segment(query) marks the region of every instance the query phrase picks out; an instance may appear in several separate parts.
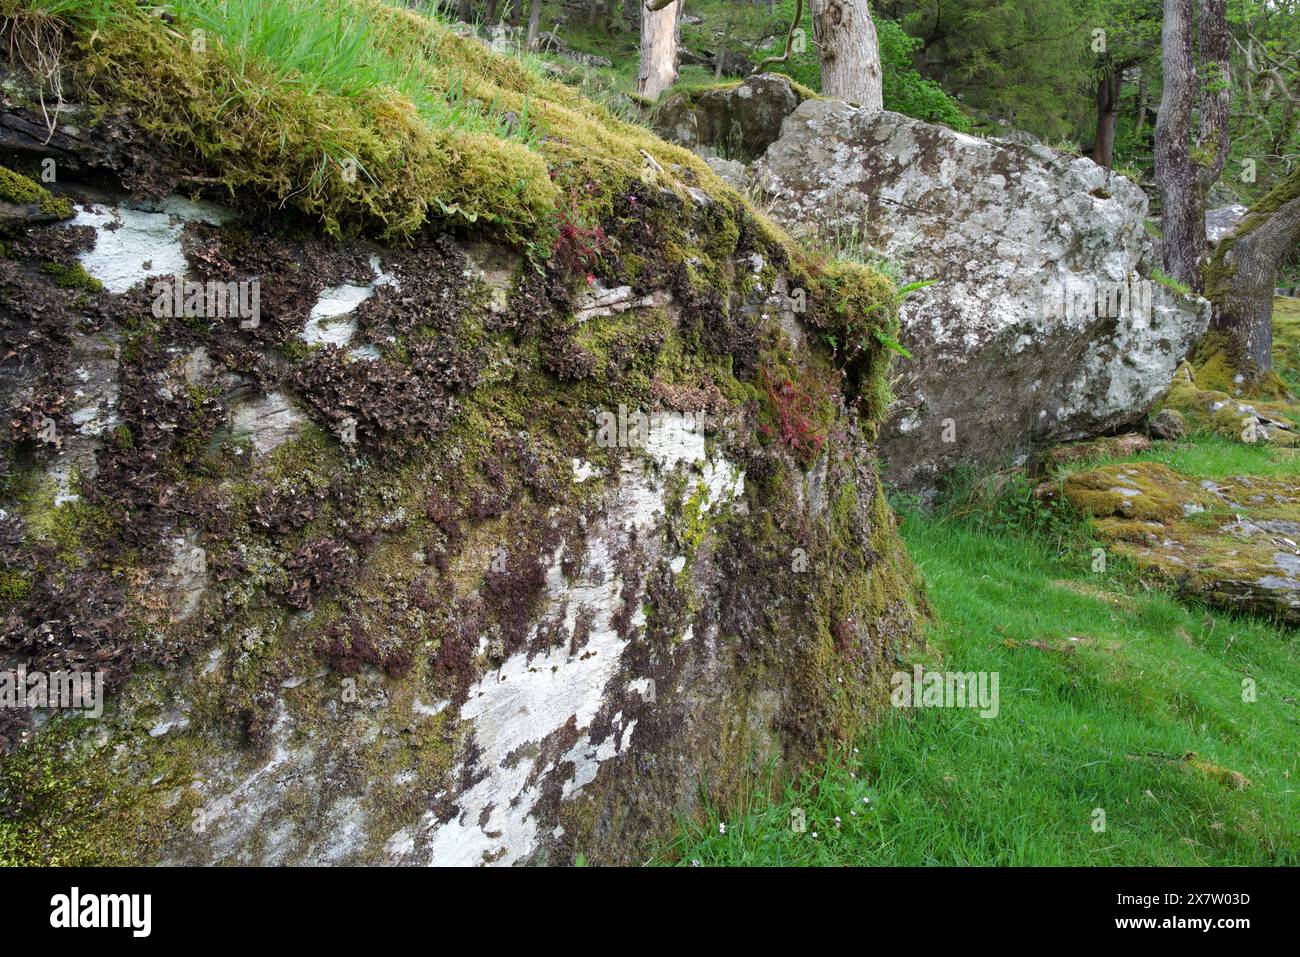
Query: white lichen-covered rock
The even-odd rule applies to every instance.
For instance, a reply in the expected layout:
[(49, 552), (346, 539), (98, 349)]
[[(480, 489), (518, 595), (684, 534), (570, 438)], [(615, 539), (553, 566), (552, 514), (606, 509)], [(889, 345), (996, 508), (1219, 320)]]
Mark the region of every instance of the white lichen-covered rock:
[(1179, 295), (1151, 279), (1151, 243), (1145, 231), (1147, 197), (1130, 181), (1087, 160), (1042, 147), (988, 141), (891, 113), (866, 113), (834, 101), (806, 101), (785, 122), (781, 138), (754, 164), (755, 183), (770, 197), (773, 216), (793, 230), (858, 236), (898, 268), (902, 284), (932, 281), (904, 303), (902, 344), (912, 356), (896, 365), (894, 410), (880, 437), (889, 479), (905, 487), (925, 491), (956, 466), (995, 467), (1022, 462), (1047, 445), (1107, 432), (1138, 420), (1166, 388), (1179, 361), (1208, 324), (1208, 304)]
[[(636, 228), (624, 240), (647, 272), (540, 273), (515, 250), (441, 237), (400, 249), (262, 230), (230, 212), (169, 199), (144, 209), (121, 195), (80, 196), (76, 221), (33, 231), (0, 262), (0, 334), (27, 350), (0, 372), (0, 396), (16, 426), (3, 460), (12, 472), (0, 508), (0, 569), (6, 584), (0, 654), (33, 670), (96, 669), (109, 695), (95, 720), (0, 713), (0, 759), (9, 783), (57, 762), (64, 783), (35, 811), (0, 787), (0, 809), (27, 835), (70, 820), (88, 835), (76, 859), (93, 863), (459, 865), (644, 861), (708, 795), (727, 804), (773, 759), (791, 769), (858, 731), (884, 694), (886, 672), (911, 643), (924, 603), (885, 502), (866, 426), (849, 407), (840, 375), (789, 310), (782, 252), (704, 193), (673, 201), (637, 190), (648, 222), (673, 222), (708, 284), (670, 259), (669, 242)], [(780, 396), (756, 398), (775, 374), (790, 378)]]

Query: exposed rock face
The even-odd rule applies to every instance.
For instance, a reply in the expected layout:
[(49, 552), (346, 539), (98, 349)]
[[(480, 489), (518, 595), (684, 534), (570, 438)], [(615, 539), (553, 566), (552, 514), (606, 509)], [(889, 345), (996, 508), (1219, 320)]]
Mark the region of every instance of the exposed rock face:
[(1212, 243), (1216, 243), (1233, 228), (1248, 213), (1248, 208), (1240, 203), (1207, 210), (1205, 215), (1207, 239)]
[[(953, 466), (995, 467), (1021, 462), (1051, 444), (1110, 432), (1140, 419), (1166, 387), (1181, 358), (1207, 326), (1210, 308), (1145, 279), (1153, 262), (1144, 224), (1148, 202), (1137, 186), (1091, 162), (1042, 147), (989, 142), (891, 113), (866, 113), (832, 101), (806, 101), (785, 122), (782, 135), (754, 165), (754, 182), (771, 197), (774, 216), (790, 229), (847, 235), (854, 231), (900, 268), (905, 282), (935, 281), (909, 298), (903, 308), (902, 344), (912, 355), (895, 369), (898, 400), (880, 439), (889, 479), (908, 489), (927, 491)], [(1121, 298), (1117, 305), (1097, 305), (1096, 296)]]
[(748, 162), (759, 156), (781, 136), (783, 122), (805, 99), (784, 75), (767, 73), (747, 78), (739, 84), (668, 96), (655, 113), (652, 124), (660, 134), (704, 154)]
[[(539, 275), (510, 250), (432, 239), (402, 250), (330, 242), (310, 233), (270, 235), (222, 210), (171, 199), (141, 209), (116, 196), (80, 197), (74, 222), (30, 230), (0, 262), (0, 332), (20, 356), (3, 370), (12, 494), (1, 503), (4, 660), (33, 668), (105, 668), (113, 691), (102, 721), (53, 722), (8, 756), (7, 781), (20, 781), (52, 753), (69, 778), (54, 806), (36, 806), (0, 789), (0, 805), (36, 834), (50, 814), (86, 835), (82, 862), (495, 864), (640, 861), (697, 802), (702, 781), (725, 803), (769, 756), (798, 761), (855, 732), (885, 694), (883, 676), (910, 642), (921, 601), (879, 485), (871, 442), (840, 394), (840, 376), (789, 312), (787, 266), (737, 232), (710, 253), (743, 291), (732, 301), (697, 285), (641, 230), (620, 238), (642, 263), (636, 277)], [(749, 386), (778, 367), (806, 390), (784, 415), (815, 407), (828, 417), (815, 449), (785, 447)], [(196, 283), (258, 283), (260, 314), (171, 314), (157, 287), (180, 276)], [(716, 244), (723, 221), (717, 205), (639, 190), (638, 202)], [(78, 263), (91, 279), (67, 289), (41, 267), (52, 260), (63, 271)], [(0, 727), (12, 743), (32, 730)]]
[(1157, 463), (1143, 462), (1108, 466), (1068, 476), (1063, 492), (1077, 507), (1091, 514), (1099, 538), (1133, 559), (1141, 569), (1189, 594), (1226, 609), (1270, 616), (1292, 624), (1300, 623), (1300, 492), (1294, 482), (1238, 475), (1222, 482), (1193, 480)]
[(1179, 441), (1186, 437), (1187, 429), (1184, 417), (1176, 409), (1161, 409), (1152, 418), (1149, 424), (1149, 430), (1153, 438), (1168, 441)]

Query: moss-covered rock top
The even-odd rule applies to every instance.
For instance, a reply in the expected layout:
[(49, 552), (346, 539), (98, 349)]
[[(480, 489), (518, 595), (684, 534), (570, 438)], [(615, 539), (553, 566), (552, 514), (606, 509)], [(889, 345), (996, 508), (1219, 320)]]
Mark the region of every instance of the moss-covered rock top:
[(428, 225), (510, 241), (546, 257), (566, 222), (592, 228), (613, 211), (616, 198), (635, 188), (667, 188), (683, 196), (694, 187), (731, 206), (740, 202), (700, 160), (509, 57), (499, 56), (446, 23), (380, 0), (348, 0), (324, 10), (305, 0), (281, 0), (268, 4), (179, 0), (157, 9), (111, 0), (106, 3), (71, 3), (54, 22), (28, 3), (9, 3), (16, 42), (59, 56), (72, 71), (70, 91), (106, 108), (131, 107), (146, 130), (192, 159), (195, 181), (214, 179), (243, 199), (251, 194), (276, 207), (289, 206), (318, 219), (329, 232), (365, 231), (391, 238), (409, 238)]
[[(0, 165), (0, 203), (7, 204), (16, 207), (26, 207), (34, 210), (35, 216), (24, 217), (29, 220), (34, 218), (43, 221), (65, 219), (73, 215), (72, 207), (67, 199), (53, 195), (46, 189), (30, 178)], [(5, 225), (4, 217), (0, 217), (0, 229)]]

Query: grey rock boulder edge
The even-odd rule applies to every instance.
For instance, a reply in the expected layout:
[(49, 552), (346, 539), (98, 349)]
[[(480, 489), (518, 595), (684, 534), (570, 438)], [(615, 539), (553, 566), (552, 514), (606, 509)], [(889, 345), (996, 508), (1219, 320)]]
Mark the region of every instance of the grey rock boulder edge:
[[(902, 343), (913, 357), (895, 365), (897, 403), (880, 436), (887, 478), (899, 487), (927, 494), (955, 467), (994, 468), (1023, 463), (1049, 445), (1104, 434), (1139, 421), (1166, 388), (1181, 358), (1209, 324), (1209, 303), (1177, 294), (1148, 279), (1154, 262), (1146, 230), (1147, 198), (1136, 185), (1090, 161), (1043, 147), (991, 142), (892, 113), (866, 113), (836, 101), (805, 101), (784, 121), (782, 135), (753, 166), (754, 185), (769, 198), (773, 217), (795, 233), (855, 227), (901, 273), (900, 284), (936, 280), (912, 295), (902, 307)], [(1081, 308), (1045, 309), (1053, 292), (1122, 287), (1150, 296), (1150, 308), (1131, 308), (1115, 318)]]

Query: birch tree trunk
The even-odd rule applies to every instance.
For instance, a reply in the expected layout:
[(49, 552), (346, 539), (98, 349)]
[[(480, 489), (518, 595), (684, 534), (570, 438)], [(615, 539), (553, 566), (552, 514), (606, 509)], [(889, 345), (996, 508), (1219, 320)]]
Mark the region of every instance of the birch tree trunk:
[(1194, 289), (1201, 289), (1200, 260), (1205, 248), (1204, 218), (1194, 195), (1195, 171), (1192, 163), (1190, 121), (1195, 92), (1195, 65), (1193, 41), (1192, 0), (1164, 0), (1162, 31), (1162, 62), (1164, 86), (1156, 124), (1155, 176), (1162, 207), (1162, 253), (1164, 270), (1173, 278)]
[(810, 6), (813, 22), (813, 38), (818, 47), (822, 73), (822, 94), (828, 97), (842, 99), (873, 111), (883, 110), (882, 74), (876, 29), (872, 20), (867, 0), (811, 0)]
[(678, 74), (677, 63), (679, 19), (682, 6), (681, 0), (646, 0), (642, 8), (640, 69), (638, 81), (638, 93), (647, 99), (654, 100), (675, 82)]

